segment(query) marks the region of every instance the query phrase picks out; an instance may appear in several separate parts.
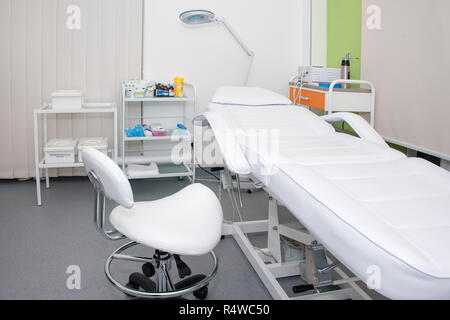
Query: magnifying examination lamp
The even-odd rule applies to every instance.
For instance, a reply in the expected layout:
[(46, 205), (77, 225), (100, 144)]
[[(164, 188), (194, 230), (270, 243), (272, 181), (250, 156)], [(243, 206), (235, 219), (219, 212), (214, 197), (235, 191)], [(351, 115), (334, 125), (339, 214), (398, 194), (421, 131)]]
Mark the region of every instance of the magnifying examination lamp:
[(210, 11), (206, 10), (191, 10), (182, 13), (179, 18), (183, 23), (191, 25), (197, 25), (211, 23), (215, 23), (217, 24), (222, 23), (231, 34), (236, 40), (248, 56), (249, 58), (249, 65), (248, 70), (245, 81), (245, 86), (247, 86), (255, 54), (243, 41), (231, 27), (224, 18), (220, 17), (216, 17), (214, 13)]

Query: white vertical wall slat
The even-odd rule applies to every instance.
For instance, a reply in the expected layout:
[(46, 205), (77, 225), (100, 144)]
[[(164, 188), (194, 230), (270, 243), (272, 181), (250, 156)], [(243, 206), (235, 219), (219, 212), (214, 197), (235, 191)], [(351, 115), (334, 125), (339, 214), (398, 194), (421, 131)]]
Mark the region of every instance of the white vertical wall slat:
[[(72, 66), (71, 61), (72, 51), (72, 34), (78, 31), (71, 31), (66, 26), (67, 16), (66, 11), (68, 6), (72, 4), (72, 0), (58, 0), (57, 3), (56, 32), (57, 30), (56, 39), (56, 44), (57, 52), (56, 56), (57, 84), (57, 90), (63, 90), (68, 88), (72, 88), (71, 77)], [(66, 114), (61, 115), (57, 115), (56, 127), (58, 137), (63, 138), (69, 138), (74, 136), (72, 130), (72, 115)], [(64, 176), (71, 176), (73, 173), (73, 169), (69, 168), (59, 170), (59, 175)]]
[[(43, 0), (42, 17), (42, 59), (41, 63), (43, 72), (41, 80), (42, 84), (42, 94), (41, 96), (44, 103), (51, 103), (51, 93), (57, 89), (57, 68), (55, 63), (57, 55), (57, 21), (57, 0)], [(49, 137), (57, 137), (56, 119), (55, 115), (48, 116), (48, 133)], [(56, 175), (57, 170), (49, 170), (52, 176)]]
[[(1, 0), (0, 5), (0, 54), (0, 113), (0, 179), (34, 177), (33, 136), (32, 111), (51, 101), (51, 93), (57, 90), (71, 89), (84, 91), (85, 101), (94, 102), (110, 101), (118, 103), (120, 82), (128, 78), (139, 77), (141, 73), (142, 31), (142, 0)], [(81, 115), (49, 117), (48, 128), (49, 138), (81, 137), (86, 136), (104, 136), (113, 139), (112, 116)], [(67, 30), (66, 23), (68, 17), (66, 10), (70, 4), (78, 5), (81, 9), (82, 30)], [(52, 170), (51, 175), (82, 175), (84, 170)]]
[[(79, 68), (72, 68), (71, 73), (71, 80), (72, 88), (86, 93), (85, 79), (86, 67), (86, 33), (78, 30), (72, 32), (71, 65), (74, 66), (79, 66)], [(72, 116), (73, 132), (74, 136), (81, 137), (86, 135), (86, 114), (76, 114)], [(86, 12), (86, 0), (72, 0), (72, 4), (79, 6), (82, 12)], [(72, 171), (73, 175), (83, 175), (85, 170), (81, 168), (77, 168)], [(86, 18), (86, 14), (82, 14), (81, 21), (82, 26), (86, 26), (87, 21)]]
[[(28, 111), (30, 106), (40, 106), (41, 102), (42, 82), (42, 63), (41, 65), (42, 57), (42, 1), (30, 0), (26, 0), (26, 46), (25, 50), (26, 58), (26, 77), (24, 93), (27, 97), (26, 106), (26, 121), (23, 122), (28, 124), (33, 123), (33, 113)], [(34, 168), (34, 159), (32, 150), (34, 145), (33, 132), (33, 127), (28, 125), (24, 127), (26, 131), (27, 169), (28, 172), (32, 172)], [(23, 126), (17, 126), (20, 128)]]
[(1, 55), (0, 64), (0, 121), (2, 122), (0, 126), (0, 145), (3, 150), (0, 157), (0, 176), (4, 178), (13, 178), (14, 174), (12, 147), (12, 136), (11, 119), (12, 115), (11, 110), (11, 31), (11, 11), (12, 9), (11, 0), (0, 1), (0, 57)]
[(25, 178), (28, 174), (28, 156), (29, 151), (26, 146), (28, 137), (27, 130), (23, 124), (27, 117), (26, 75), (26, 11), (26, 0), (15, 0), (11, 1), (12, 9), (11, 13), (12, 17), (11, 22), (11, 102), (12, 117), (8, 126), (12, 132), (12, 147), (10, 151), (13, 157), (13, 175), (19, 178)]
[[(102, 18), (101, 13), (100, 1), (88, 1), (86, 15), (90, 25), (90, 31), (87, 35), (87, 43), (86, 50), (87, 54), (86, 85), (85, 97), (91, 101), (98, 101), (102, 100), (100, 93), (100, 78), (101, 38), (100, 22)], [(88, 134), (92, 136), (97, 136), (101, 135), (99, 118), (95, 115), (87, 115), (87, 122)]]
[[(100, 31), (102, 36), (101, 39), (101, 47), (100, 66), (101, 70), (100, 75), (101, 75), (100, 82), (100, 95), (102, 100), (107, 100), (111, 99), (111, 93), (115, 93), (115, 85), (116, 81), (115, 74), (115, 68), (111, 68), (112, 65), (117, 65), (116, 62), (115, 42), (117, 36), (115, 32), (115, 22), (117, 18), (116, 14), (117, 10), (117, 1), (103, 0), (101, 2), (101, 9), (102, 15)], [(100, 127), (103, 132), (107, 132), (108, 136), (112, 138), (112, 130), (110, 130), (110, 124), (113, 118), (111, 114), (100, 115)]]

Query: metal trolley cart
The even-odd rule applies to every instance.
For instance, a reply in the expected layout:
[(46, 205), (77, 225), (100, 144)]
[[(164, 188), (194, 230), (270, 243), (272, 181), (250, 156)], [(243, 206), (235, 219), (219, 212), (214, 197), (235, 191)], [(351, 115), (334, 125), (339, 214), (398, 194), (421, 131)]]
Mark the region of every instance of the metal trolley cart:
[[(193, 183), (195, 179), (195, 165), (193, 159), (195, 152), (192, 148), (194, 134), (191, 125), (191, 120), (197, 112), (197, 99), (196, 88), (192, 84), (184, 83), (186, 96), (182, 98), (170, 97), (151, 97), (139, 98), (126, 96), (125, 84), (122, 84), (120, 118), (120, 152), (119, 163), (129, 179), (147, 179), (176, 177), (181, 180), (187, 176)], [(125, 134), (125, 130), (129, 125), (160, 123), (167, 129), (167, 136), (129, 137)], [(158, 169), (158, 173), (134, 175), (127, 170), (128, 165), (146, 165), (156, 162)], [(180, 151), (183, 155), (180, 161), (174, 162), (171, 153), (176, 145), (182, 146)], [(139, 104), (140, 109), (138, 113), (129, 112), (129, 105), (133, 103)], [(177, 122), (185, 125), (187, 129), (183, 131), (177, 130)], [(188, 113), (190, 106), (193, 114)]]
[[(48, 115), (63, 114), (100, 114), (113, 113), (113, 128), (114, 141), (112, 146), (112, 150), (109, 150), (112, 155), (113, 160), (116, 161), (118, 148), (117, 149), (118, 140), (117, 109), (113, 103), (96, 103), (94, 104), (83, 104), (83, 108), (68, 110), (53, 110), (50, 105), (45, 105), (40, 109), (34, 110), (34, 136), (36, 179), (37, 205), (42, 206), (41, 183), (41, 170), (45, 169), (46, 185), (46, 189), (50, 188), (49, 169), (76, 168), (80, 168), (85, 167), (83, 163), (76, 160), (72, 163), (50, 164), (45, 163), (45, 160), (40, 158), (41, 147), (40, 143), (42, 140), (44, 147), (48, 141)], [(40, 137), (39, 123), (42, 118), (43, 124), (43, 129), (42, 131), (43, 137)]]

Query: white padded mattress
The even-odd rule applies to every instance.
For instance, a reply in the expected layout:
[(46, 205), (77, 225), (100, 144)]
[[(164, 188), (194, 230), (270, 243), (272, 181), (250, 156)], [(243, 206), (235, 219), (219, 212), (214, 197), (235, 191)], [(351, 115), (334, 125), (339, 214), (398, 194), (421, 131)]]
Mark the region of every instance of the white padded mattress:
[[(375, 269), (380, 271), (380, 287), (376, 290), (392, 299), (450, 299), (450, 250), (446, 247), (450, 242), (450, 173), (421, 159), (410, 159), (385, 145), (374, 143), (344, 134), (336, 133), (333, 127), (314, 114), (304, 109), (288, 106), (253, 107), (225, 106), (211, 104), (210, 111), (225, 120), (220, 129), (216, 123), (212, 130), (237, 129), (279, 129), (279, 147), (276, 158), (273, 154), (262, 153), (240, 136), (241, 147), (246, 157), (258, 160), (251, 164), (253, 174), (271, 190), (328, 250), (364, 281), (368, 280)], [(273, 173), (266, 176), (262, 168)]]

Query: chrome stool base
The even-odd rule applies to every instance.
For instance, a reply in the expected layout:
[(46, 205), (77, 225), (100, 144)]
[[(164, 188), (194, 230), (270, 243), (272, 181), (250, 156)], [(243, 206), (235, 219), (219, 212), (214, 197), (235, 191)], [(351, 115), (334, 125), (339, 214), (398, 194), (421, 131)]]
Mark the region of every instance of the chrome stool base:
[[(138, 257), (121, 254), (129, 249), (138, 245), (136, 242), (130, 242), (117, 249), (108, 258), (105, 265), (105, 273), (108, 280), (124, 294), (134, 297), (152, 299), (164, 299), (177, 298), (192, 293), (200, 299), (206, 298), (207, 292), (207, 287), (217, 273), (218, 265), (218, 260), (213, 250), (209, 254), (213, 263), (213, 268), (209, 275), (195, 275), (185, 279), (173, 285), (168, 273), (173, 260), (175, 259), (173, 255), (167, 254), (164, 256), (159, 256), (155, 254), (154, 258)], [(133, 273), (130, 277), (131, 282), (127, 285), (123, 285), (111, 276), (111, 265), (114, 260), (130, 261), (139, 263), (150, 264), (154, 265), (154, 273), (156, 282), (152, 281), (146, 275), (139, 273)], [(145, 290), (141, 291), (138, 286)]]

